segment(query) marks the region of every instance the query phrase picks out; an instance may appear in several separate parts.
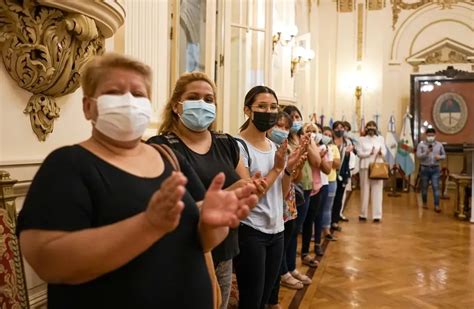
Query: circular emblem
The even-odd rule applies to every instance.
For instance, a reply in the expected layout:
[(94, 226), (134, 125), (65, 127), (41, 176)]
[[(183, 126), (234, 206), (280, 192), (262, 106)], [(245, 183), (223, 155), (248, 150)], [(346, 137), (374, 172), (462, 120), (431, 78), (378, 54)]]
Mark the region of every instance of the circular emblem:
[(442, 133), (449, 134), (455, 134), (461, 131), (465, 127), (468, 117), (468, 111), (467, 106), (462, 96), (456, 93), (450, 92), (441, 95), (437, 98), (433, 107), (433, 115), (434, 122), (436, 126)]

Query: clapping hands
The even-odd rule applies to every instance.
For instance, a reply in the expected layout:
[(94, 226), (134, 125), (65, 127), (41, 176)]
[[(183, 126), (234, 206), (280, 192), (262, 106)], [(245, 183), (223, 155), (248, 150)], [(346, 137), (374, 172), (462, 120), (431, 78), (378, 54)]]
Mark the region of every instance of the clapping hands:
[(257, 195), (253, 193), (256, 189), (255, 185), (251, 183), (248, 183), (232, 191), (226, 191), (222, 189), (225, 181), (225, 176), (223, 173), (219, 173), (213, 180), (206, 193), (201, 209), (201, 224), (205, 224), (211, 227), (237, 227), (242, 219), (248, 216), (250, 209), (256, 205), (257, 201)]

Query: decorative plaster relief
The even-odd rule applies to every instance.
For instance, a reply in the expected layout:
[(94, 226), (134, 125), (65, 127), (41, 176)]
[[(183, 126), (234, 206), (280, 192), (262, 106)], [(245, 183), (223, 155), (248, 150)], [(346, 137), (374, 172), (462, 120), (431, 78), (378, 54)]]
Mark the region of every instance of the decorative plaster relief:
[[(0, 0), (0, 51), (6, 70), (19, 86), (33, 94), (30, 99), (24, 111), (29, 114), (32, 128), (40, 141), (44, 141), (49, 133), (53, 131), (55, 119), (59, 117), (60, 108), (56, 105), (56, 98), (74, 92), (79, 86), (80, 71), (83, 67), (93, 56), (104, 53), (104, 37), (93, 18), (94, 13), (85, 15), (76, 13), (73, 9), (66, 11), (41, 5), (36, 0)], [(65, 8), (69, 2), (65, 0), (56, 2)], [(93, 11), (99, 4), (89, 4), (89, 10)]]
[(385, 8), (385, 0), (368, 0), (366, 1), (366, 5), (368, 9), (369, 10), (383, 10), (381, 9)]
[(462, 1), (460, 0), (422, 0), (408, 3), (403, 0), (391, 0), (392, 4), (392, 29), (395, 29), (396, 24), (399, 18), (399, 14), (400, 14), (402, 10), (414, 10), (428, 4), (437, 5), (441, 7), (441, 9), (451, 9), (453, 4), (460, 2), (470, 3), (474, 2), (473, 0)]
[(354, 9), (354, 0), (337, 0), (337, 6), (338, 12), (352, 12)]
[(439, 64), (448, 63), (452, 64), (457, 63), (465, 63), (474, 62), (474, 48), (452, 40), (447, 38), (440, 41), (409, 56), (406, 61), (413, 66), (415, 72), (418, 72), (419, 65), (430, 64)]

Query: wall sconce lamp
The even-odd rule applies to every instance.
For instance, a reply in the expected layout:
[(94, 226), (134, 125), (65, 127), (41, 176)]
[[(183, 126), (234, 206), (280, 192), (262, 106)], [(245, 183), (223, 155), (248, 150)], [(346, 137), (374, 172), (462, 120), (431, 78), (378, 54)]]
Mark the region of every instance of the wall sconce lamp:
[(283, 46), (287, 46), (291, 41), (297, 35), (298, 31), (298, 29), (296, 25), (289, 26), (287, 27), (283, 27), (279, 25), (276, 25), (274, 29), (275, 33), (272, 37), (272, 51), (274, 51), (276, 45), (279, 43)]
[(311, 49), (306, 49), (300, 46), (296, 47), (295, 47), (293, 51), (293, 55), (291, 61), (291, 77), (293, 77), (296, 70), (298, 64), (302, 64), (312, 60), (315, 56), (315, 52)]

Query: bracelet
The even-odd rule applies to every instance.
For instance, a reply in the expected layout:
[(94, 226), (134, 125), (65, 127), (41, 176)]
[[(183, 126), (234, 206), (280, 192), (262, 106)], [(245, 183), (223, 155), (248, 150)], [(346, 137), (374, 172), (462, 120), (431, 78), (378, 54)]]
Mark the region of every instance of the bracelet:
[(291, 172), (288, 171), (286, 167), (284, 170), (284, 172), (287, 176), (291, 176)]

